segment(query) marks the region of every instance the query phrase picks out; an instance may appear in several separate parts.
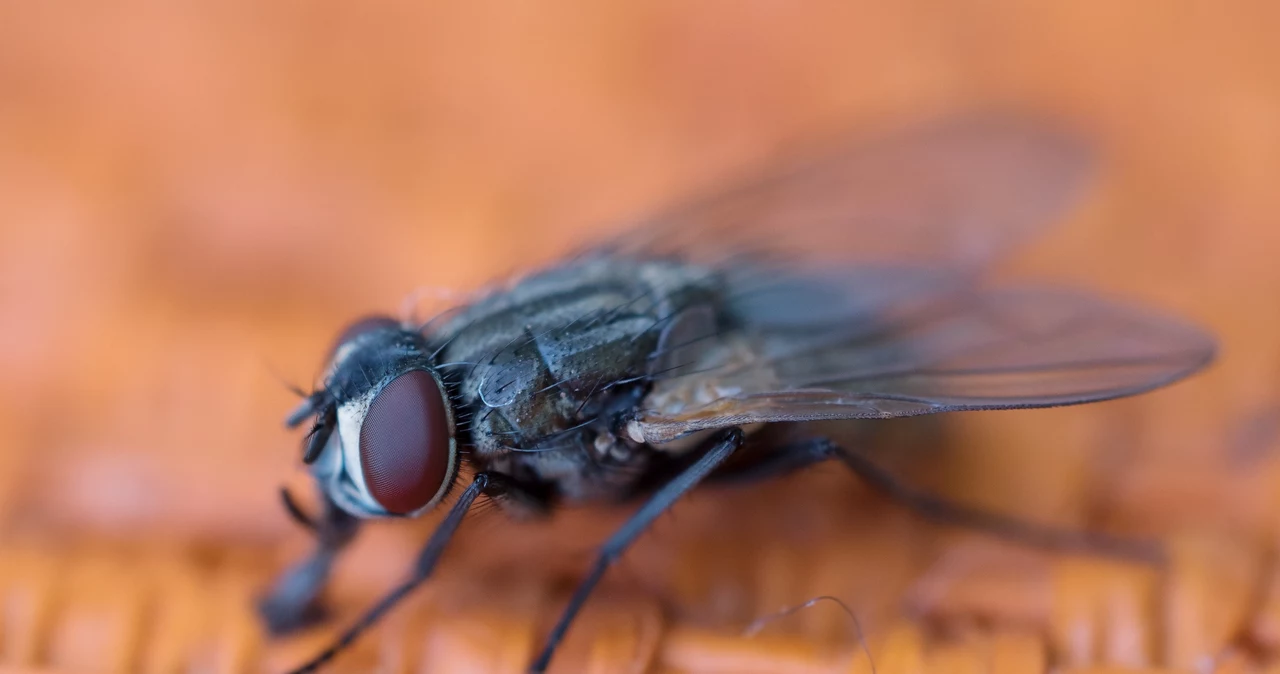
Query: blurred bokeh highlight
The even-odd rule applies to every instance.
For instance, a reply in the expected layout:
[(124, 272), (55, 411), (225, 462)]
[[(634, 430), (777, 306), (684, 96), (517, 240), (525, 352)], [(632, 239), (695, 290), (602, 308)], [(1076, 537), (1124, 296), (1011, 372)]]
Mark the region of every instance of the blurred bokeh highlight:
[[(615, 571), (556, 661), (560, 672), (870, 672), (847, 615), (825, 602), (743, 637), (751, 620), (818, 595), (837, 595), (857, 612), (879, 673), (1075, 671), (1269, 671), (1280, 655), (1280, 575), (1273, 559), (1280, 515), (1280, 182), (1280, 5), (1271, 2), (1035, 3), (710, 2), (552, 3), (139, 2), (0, 3), (0, 663), (25, 672), (276, 672), (305, 658), (400, 574), (434, 521), (373, 526), (339, 570), (332, 627), (278, 643), (265, 642), (248, 603), (276, 569), (308, 548), (277, 502), (279, 484), (301, 485), (299, 437), (280, 426), (294, 399), (284, 382), (309, 385), (338, 326), (366, 311), (397, 311), (416, 288), (428, 314), (437, 288), (467, 290), (570, 247), (605, 224), (642, 214), (816, 133), (981, 106), (1064, 118), (1093, 136), (1104, 156), (1092, 193), (1062, 225), (1010, 263), (1006, 271), (1071, 282), (1153, 304), (1201, 322), (1221, 336), (1222, 359), (1206, 376), (1142, 398), (1073, 409), (948, 418), (962, 441), (913, 467), (913, 480), (943, 493), (1029, 518), (1166, 539), (1174, 561), (1163, 571), (1031, 552), (966, 532), (936, 530), (872, 496), (838, 468), (825, 468), (747, 492), (707, 491), (676, 507)], [(617, 512), (568, 512), (551, 523), (512, 525), (493, 512), (470, 521), (435, 582), (333, 671), (519, 672)]]

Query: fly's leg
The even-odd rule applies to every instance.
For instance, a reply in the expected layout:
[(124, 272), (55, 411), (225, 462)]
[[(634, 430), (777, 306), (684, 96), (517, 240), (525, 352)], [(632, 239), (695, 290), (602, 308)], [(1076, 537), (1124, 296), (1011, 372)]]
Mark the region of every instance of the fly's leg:
[(359, 520), (344, 511), (328, 498), (324, 498), (322, 514), (318, 520), (313, 520), (302, 512), (286, 491), (281, 491), (286, 510), (293, 518), (316, 535), (317, 547), (313, 554), (284, 573), (267, 595), (259, 599), (257, 608), (269, 631), (277, 635), (294, 631), (323, 619), (323, 611), (318, 600), (331, 572), (332, 566), (338, 555), (355, 536), (359, 527)]
[(921, 491), (901, 482), (898, 478), (860, 453), (845, 448), (826, 438), (818, 437), (780, 445), (753, 462), (728, 472), (715, 473), (707, 482), (728, 483), (766, 478), (780, 475), (831, 459), (838, 459), (874, 489), (925, 518), (941, 524), (976, 529), (1022, 544), (1049, 549), (1092, 553), (1158, 564), (1164, 556), (1158, 545), (1118, 538), (1096, 533), (1053, 528), (951, 502)]
[(827, 439), (820, 438), (802, 443), (793, 450), (808, 455), (824, 454), (840, 460), (872, 488), (929, 520), (942, 524), (977, 529), (1021, 544), (1054, 550), (1098, 554), (1148, 563), (1163, 562), (1163, 551), (1157, 544), (1120, 538), (1098, 533), (1054, 528), (952, 502), (926, 493), (909, 486), (862, 454), (840, 446)]
[(708, 448), (700, 458), (663, 486), (604, 543), (587, 575), (578, 586), (548, 637), (542, 650), (529, 670), (536, 673), (544, 672), (569, 626), (607, 569), (652, 522), (684, 494), (702, 481), (736, 451), (744, 442), (744, 435), (740, 428), (731, 428), (718, 433), (708, 444)]
[(429, 578), (444, 551), (471, 505), (480, 494), (499, 495), (507, 483), (501, 476), (487, 473), (478, 473), (469, 487), (461, 494), (421, 551), (408, 578), (387, 594), (336, 639), (332, 645), (303, 665), (293, 670), (290, 674), (306, 674), (314, 671), (331, 660), (353, 642), (399, 602)]

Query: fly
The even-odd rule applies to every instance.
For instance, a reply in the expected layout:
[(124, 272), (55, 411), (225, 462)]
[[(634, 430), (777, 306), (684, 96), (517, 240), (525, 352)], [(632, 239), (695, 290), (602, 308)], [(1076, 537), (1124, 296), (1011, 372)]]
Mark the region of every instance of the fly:
[(968, 117), (924, 125), (866, 143), (840, 144), (803, 162), (779, 162), (758, 177), (656, 215), (623, 234), (512, 282), (480, 293), (420, 327), (380, 316), (358, 320), (339, 335), (319, 385), (287, 420), (291, 427), (311, 420), (303, 457), (324, 499), (319, 517), (306, 515), (285, 492), (287, 511), (316, 534), (316, 552), (285, 573), (258, 607), (272, 632), (288, 632), (312, 621), (333, 560), (354, 537), (362, 519), (421, 516), (451, 497), (452, 504), (405, 580), (299, 672), (312, 671), (330, 660), (429, 576), (473, 502), (484, 494), (515, 515), (540, 515), (558, 506), (636, 500), (637, 511), (607, 540), (529, 669), (543, 672), (570, 624), (605, 571), (656, 518), (688, 491), (706, 481), (768, 477), (832, 459), (841, 462), (871, 485), (938, 520), (984, 528), (1034, 544), (1145, 554), (1135, 545), (1082, 533), (1055, 531), (941, 501), (906, 487), (859, 452), (815, 434), (781, 443), (759, 430), (778, 423), (901, 417), (945, 412), (1073, 405), (1134, 395), (1175, 382), (1208, 365), (1216, 349), (1211, 336), (1174, 318), (1062, 288), (991, 285), (982, 274), (1005, 250), (1066, 210), (1088, 174), (1089, 153), (1074, 137), (1024, 120)]

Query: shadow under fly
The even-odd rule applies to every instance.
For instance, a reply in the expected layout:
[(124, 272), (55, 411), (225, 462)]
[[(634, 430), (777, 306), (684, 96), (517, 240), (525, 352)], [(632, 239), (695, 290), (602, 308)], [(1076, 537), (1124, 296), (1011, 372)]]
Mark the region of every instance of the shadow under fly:
[(473, 503), (483, 494), (514, 514), (537, 515), (559, 506), (634, 500), (639, 508), (604, 544), (529, 669), (541, 673), (600, 578), (661, 513), (705, 480), (756, 480), (834, 459), (877, 489), (936, 520), (990, 530), (1031, 544), (1149, 558), (1153, 552), (1141, 546), (1084, 533), (1052, 530), (944, 501), (900, 483), (860, 450), (815, 434), (780, 443), (762, 441), (766, 424), (902, 417), (946, 412), (1073, 405), (1138, 394), (1180, 380), (1211, 362), (1216, 346), (1205, 332), (1169, 317), (1061, 288), (991, 285), (983, 272), (1005, 251), (1063, 212), (1088, 177), (1089, 153), (1073, 136), (1023, 119), (968, 116), (922, 125), (867, 141), (829, 145), (802, 162), (779, 161), (755, 177), (674, 207), (546, 268), (481, 292), (422, 326), (377, 316), (356, 321), (338, 338), (322, 380), (288, 419), (290, 427), (311, 420), (303, 457), (323, 497), (322, 513), (307, 516), (285, 495), (289, 513), (315, 533), (316, 552), (282, 576), (258, 606), (271, 632), (283, 633), (312, 621), (332, 563), (365, 519), (417, 516), (447, 503), (448, 512), (406, 578), (324, 651), (295, 671), (309, 672), (328, 662), (429, 576)]

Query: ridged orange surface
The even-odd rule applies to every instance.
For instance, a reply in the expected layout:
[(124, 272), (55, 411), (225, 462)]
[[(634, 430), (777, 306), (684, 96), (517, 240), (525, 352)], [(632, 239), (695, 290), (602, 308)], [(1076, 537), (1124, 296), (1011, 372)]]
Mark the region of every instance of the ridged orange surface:
[[(298, 438), (279, 427), (293, 400), (281, 380), (308, 383), (338, 325), (367, 310), (395, 311), (414, 288), (468, 288), (563, 250), (603, 223), (643, 212), (816, 131), (985, 104), (1062, 116), (1094, 135), (1106, 157), (1089, 199), (1009, 269), (1117, 292), (1192, 317), (1221, 335), (1222, 359), (1206, 376), (1143, 398), (1076, 409), (985, 414), (947, 420), (957, 441), (896, 461), (911, 481), (956, 498), (1038, 520), (1161, 539), (1172, 556), (1164, 569), (1045, 554), (923, 524), (869, 494), (834, 466), (751, 490), (700, 492), (663, 518), (610, 575), (555, 662), (559, 672), (871, 672), (850, 617), (825, 600), (746, 636), (752, 621), (821, 595), (838, 596), (856, 614), (877, 672), (1280, 672), (1280, 581), (1275, 560), (1280, 464), (1275, 436), (1280, 402), (1280, 5), (1271, 2), (1057, 3), (688, 2), (521, 5), (508, 3), (138, 2), (0, 3), (0, 665), (8, 672), (277, 672), (302, 660), (399, 576), (434, 521), (371, 527), (338, 570), (331, 628), (267, 643), (248, 607), (273, 573), (308, 547), (275, 502), (279, 483), (300, 485)], [(594, 549), (624, 512), (566, 512), (550, 523), (510, 524), (491, 511), (471, 517), (436, 580), (335, 666), (334, 671), (518, 672), (526, 663)]]

